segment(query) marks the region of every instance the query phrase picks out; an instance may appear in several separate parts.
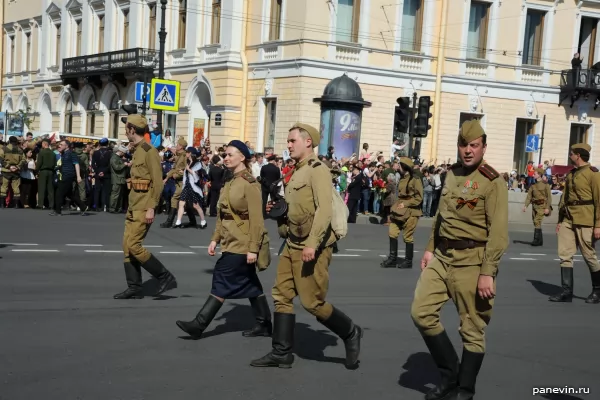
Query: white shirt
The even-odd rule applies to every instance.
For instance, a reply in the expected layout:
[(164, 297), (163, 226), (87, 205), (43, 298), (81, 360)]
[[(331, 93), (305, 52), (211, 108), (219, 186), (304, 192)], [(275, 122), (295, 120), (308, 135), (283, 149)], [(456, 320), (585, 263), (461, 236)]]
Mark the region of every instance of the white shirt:
[(254, 162), (252, 165), (252, 174), (254, 178), (258, 178), (260, 175), (261, 168), (262, 166), (257, 163), (259, 162)]
[(407, 144), (406, 143), (403, 145), (397, 145), (393, 143), (392, 143), (391, 147), (390, 156), (390, 160), (392, 160), (394, 159), (394, 155), (396, 152), (401, 150), (406, 147)]

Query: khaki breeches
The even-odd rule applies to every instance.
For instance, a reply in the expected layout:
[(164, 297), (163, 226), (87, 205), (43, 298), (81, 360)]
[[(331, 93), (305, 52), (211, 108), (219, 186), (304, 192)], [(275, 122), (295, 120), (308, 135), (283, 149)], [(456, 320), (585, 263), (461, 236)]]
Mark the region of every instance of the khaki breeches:
[(600, 265), (596, 256), (595, 245), (596, 240), (593, 237), (593, 227), (573, 225), (571, 221), (563, 221), (558, 232), (558, 252), (561, 267), (573, 268), (573, 257), (579, 248), (580, 251), (591, 272), (596, 272), (600, 270)]
[(180, 181), (175, 181), (175, 191), (171, 199), (171, 208), (177, 210), (179, 205), (178, 205), (180, 197), (182, 192), (183, 187), (183, 183), (180, 179)]
[(332, 247), (328, 247), (317, 252), (315, 260), (308, 262), (302, 262), (302, 250), (291, 249), (287, 244), (282, 251), (277, 268), (276, 282), (272, 290), (272, 296), (274, 300), (275, 312), (292, 314), (294, 297), (299, 296), (302, 305), (307, 311), (321, 320), (326, 320), (332, 315), (333, 306), (325, 301), (328, 290), (329, 277), (328, 268), (332, 258)]
[(539, 208), (537, 209), (533, 208), (532, 211), (532, 220), (534, 224), (534, 228), (539, 229), (541, 228), (541, 226), (544, 216), (545, 218), (544, 210), (543, 208)]
[(20, 187), (21, 179), (19, 173), (7, 172), (2, 172), (3, 178), (2, 183), (0, 187), (0, 197), (6, 197), (8, 192), (9, 182), (11, 186), (13, 194), (13, 198), (20, 198)]
[(405, 221), (398, 221), (392, 217), (389, 227), (389, 234), (388, 232), (390, 238), (397, 239), (402, 231), (403, 235), (403, 239), (405, 243), (414, 243), (414, 234), (418, 221), (418, 217), (410, 217)]
[(435, 336), (445, 331), (440, 321), (440, 311), (442, 307), (448, 300), (452, 299), (457, 309), (460, 320), (459, 332), (465, 348), (469, 351), (479, 353), (485, 353), (485, 337), (484, 330), (490, 322), (494, 300), (485, 300), (479, 297), (477, 290), (478, 279), (480, 275), (480, 265), (470, 266), (460, 266), (454, 267), (441, 261), (434, 257), (427, 267), (423, 270), (417, 284), (411, 309), (411, 317), (423, 336)]
[(150, 252), (142, 246), (142, 244), (150, 228), (151, 224), (146, 224), (146, 211), (134, 211), (128, 210), (126, 214), (125, 227), (123, 241), (124, 262), (127, 263), (131, 262), (131, 257), (143, 264), (149, 260), (151, 256)]

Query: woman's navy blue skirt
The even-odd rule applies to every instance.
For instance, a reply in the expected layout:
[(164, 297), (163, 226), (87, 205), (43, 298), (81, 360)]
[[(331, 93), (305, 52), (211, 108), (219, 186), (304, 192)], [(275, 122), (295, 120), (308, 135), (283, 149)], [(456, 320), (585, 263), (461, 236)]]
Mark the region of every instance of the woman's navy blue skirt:
[(257, 275), (255, 264), (247, 264), (246, 259), (246, 254), (236, 254), (225, 252), (217, 262), (214, 268), (213, 274), (211, 294), (220, 298), (227, 299), (237, 299), (257, 297), (263, 294), (263, 289), (260, 281)]

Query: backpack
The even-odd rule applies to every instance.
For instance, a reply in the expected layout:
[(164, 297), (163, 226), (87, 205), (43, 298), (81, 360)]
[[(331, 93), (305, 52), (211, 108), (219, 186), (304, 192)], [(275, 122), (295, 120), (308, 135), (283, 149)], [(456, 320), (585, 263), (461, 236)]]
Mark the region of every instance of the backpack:
[(341, 196), (339, 192), (332, 185), (332, 213), (331, 226), (337, 240), (342, 240), (347, 234), (348, 230), (347, 219), (348, 221), (349, 212), (348, 208)]

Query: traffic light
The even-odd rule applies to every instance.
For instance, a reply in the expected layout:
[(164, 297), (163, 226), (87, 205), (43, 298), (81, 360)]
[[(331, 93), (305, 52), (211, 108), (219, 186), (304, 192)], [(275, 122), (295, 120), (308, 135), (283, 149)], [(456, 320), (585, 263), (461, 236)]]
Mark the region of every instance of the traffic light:
[(408, 132), (411, 109), (410, 103), (411, 99), (408, 97), (400, 97), (396, 100), (399, 105), (395, 107), (394, 118), (394, 133), (404, 133)]
[(429, 124), (429, 120), (432, 116), (430, 109), (433, 104), (429, 96), (424, 96), (419, 98), (417, 110), (417, 117), (415, 121), (414, 137), (426, 137), (431, 126)]

